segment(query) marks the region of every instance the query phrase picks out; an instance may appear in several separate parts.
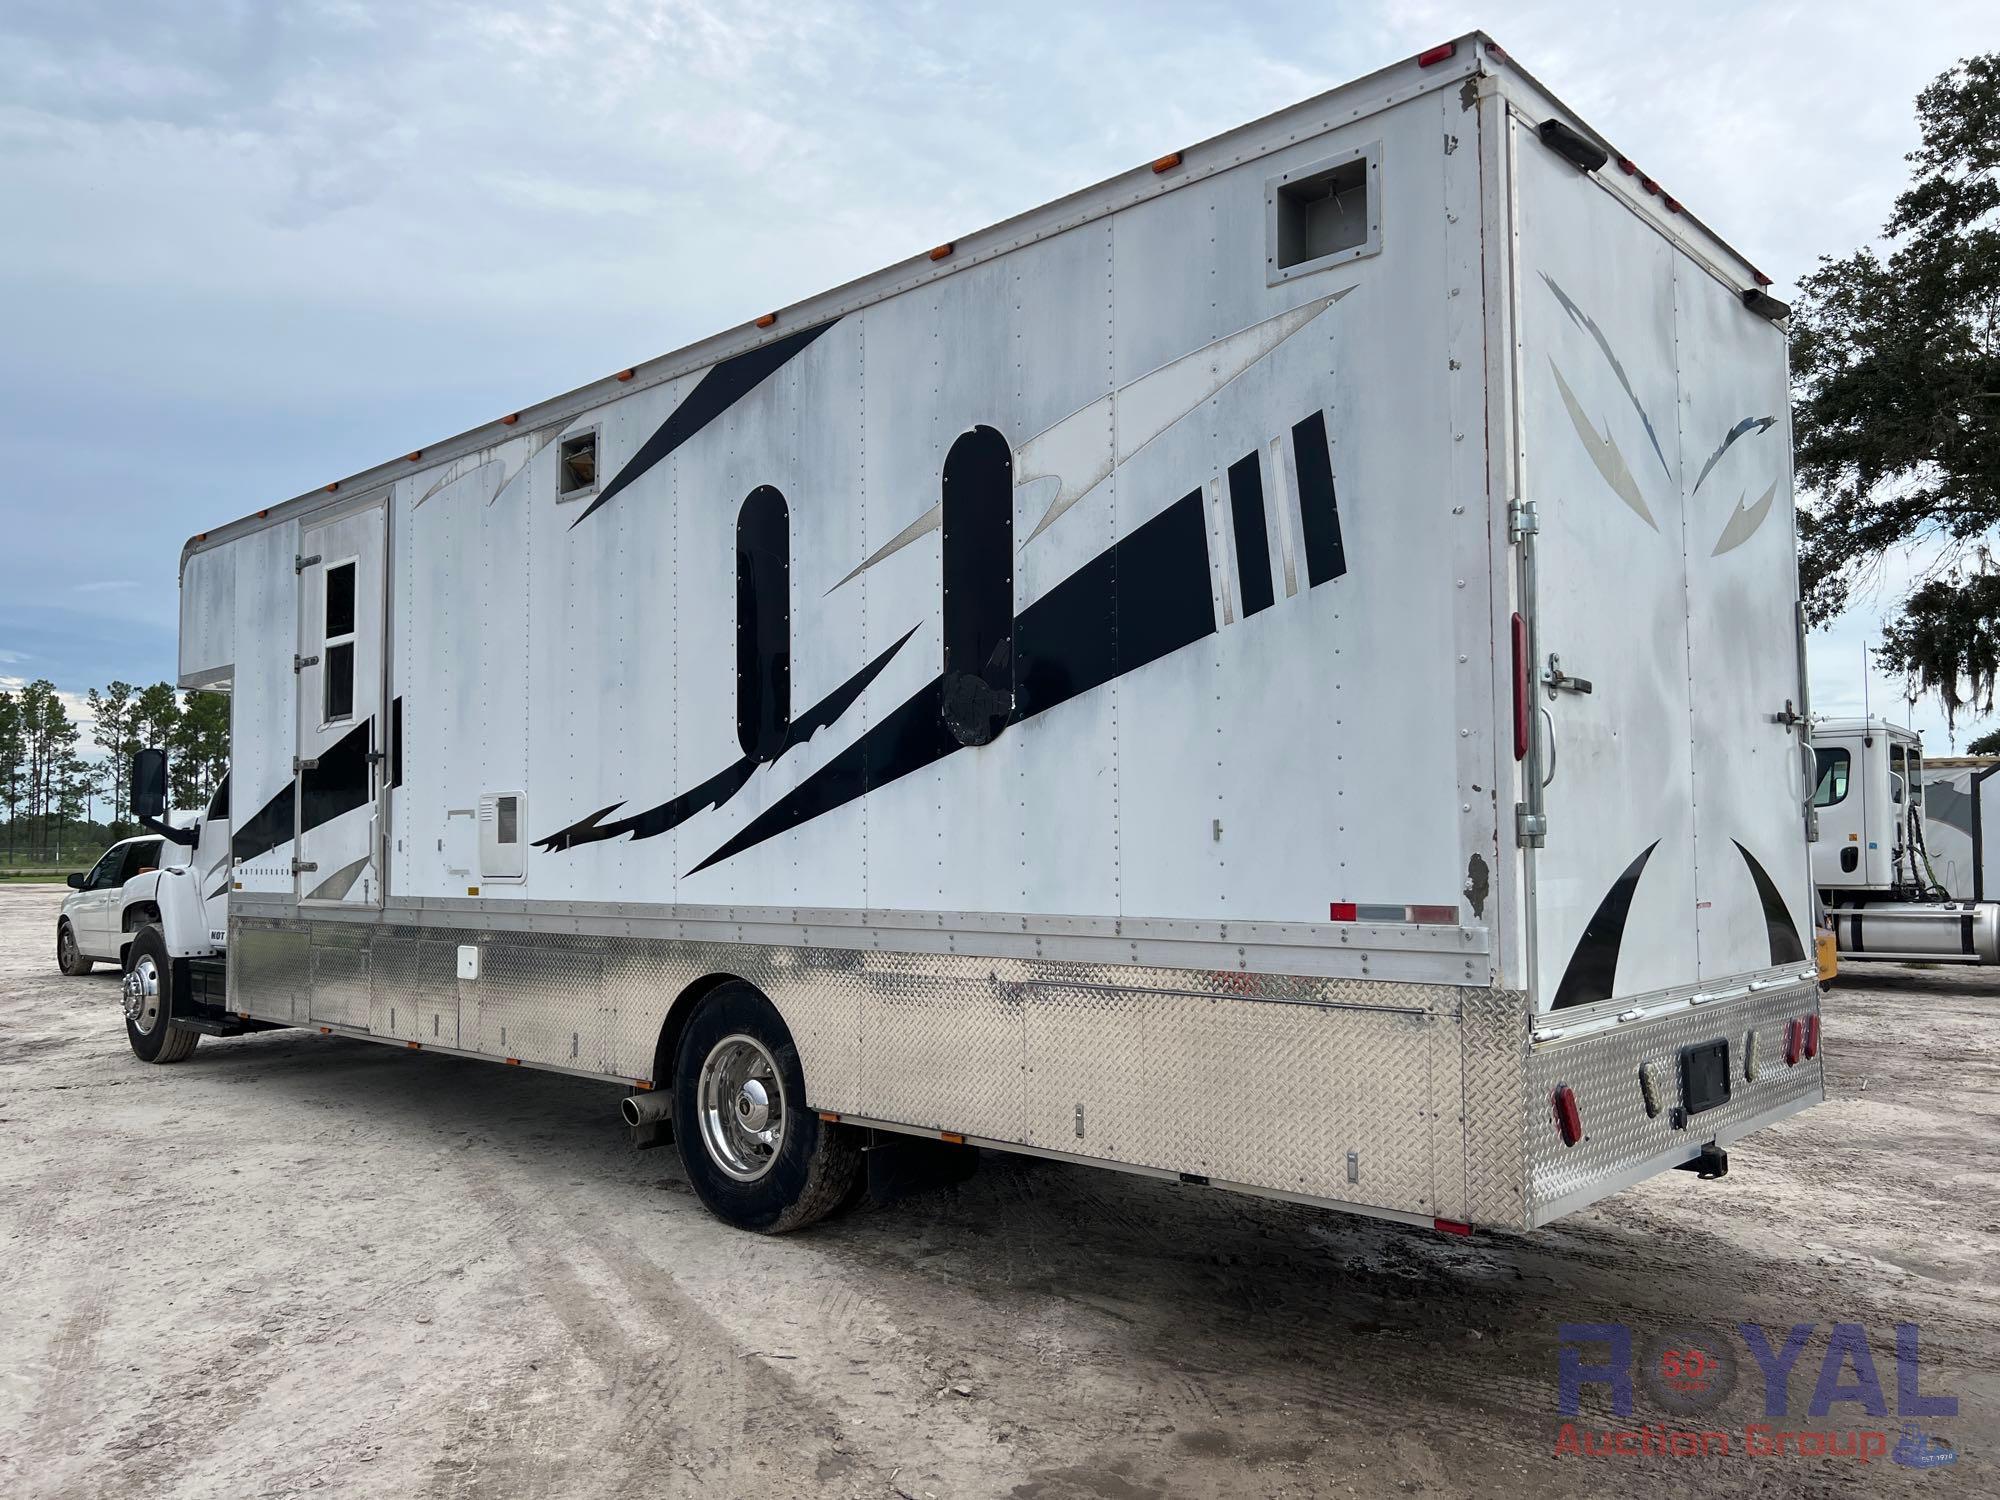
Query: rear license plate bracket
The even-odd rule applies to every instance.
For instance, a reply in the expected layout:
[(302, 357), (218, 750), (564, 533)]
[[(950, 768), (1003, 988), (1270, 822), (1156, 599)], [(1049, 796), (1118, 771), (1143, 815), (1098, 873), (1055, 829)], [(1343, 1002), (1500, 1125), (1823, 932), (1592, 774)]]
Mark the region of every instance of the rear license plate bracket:
[(1727, 1039), (1718, 1039), (1710, 1042), (1684, 1048), (1680, 1055), (1683, 1110), (1690, 1117), (1727, 1103), (1730, 1097), (1731, 1079)]

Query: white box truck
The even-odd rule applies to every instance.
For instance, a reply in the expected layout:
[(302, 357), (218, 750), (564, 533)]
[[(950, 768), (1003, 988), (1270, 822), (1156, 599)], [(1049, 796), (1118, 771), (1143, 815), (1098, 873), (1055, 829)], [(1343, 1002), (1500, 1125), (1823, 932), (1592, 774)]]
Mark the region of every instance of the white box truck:
[(1728, 1142), (1820, 1100), (1783, 312), (1755, 268), (1477, 33), (804, 302), (198, 535), (183, 554), (180, 683), (232, 694), (227, 856), (178, 923), (164, 899), (136, 940), (135, 1047), (177, 1053), (149, 1037), (287, 1025), (623, 1082), (628, 1119), (671, 1128), (701, 1198), (731, 1223), (788, 1229), (843, 1201), (868, 1147), (907, 1135), (1061, 1158), (1444, 1227), (1537, 1225), (1670, 1166), (1723, 1171)]

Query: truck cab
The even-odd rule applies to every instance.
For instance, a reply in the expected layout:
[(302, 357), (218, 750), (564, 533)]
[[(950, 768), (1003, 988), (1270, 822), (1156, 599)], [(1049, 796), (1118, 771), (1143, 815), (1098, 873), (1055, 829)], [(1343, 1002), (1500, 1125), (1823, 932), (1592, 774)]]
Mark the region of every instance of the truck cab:
[(1829, 905), (1848, 904), (1859, 895), (1899, 898), (1914, 897), (1932, 887), (1924, 851), (1922, 751), (1920, 736), (1908, 729), (1874, 717), (1819, 720), (1814, 729), (1815, 782), (1814, 801), (1819, 833), (1812, 852), (1814, 881)]
[(1819, 835), (1812, 848), (1814, 882), (1830, 914), (1841, 958), (2000, 965), (2000, 901), (1953, 899), (1930, 852), (1926, 825), (1923, 753), (1918, 734), (1877, 717), (1819, 720), (1812, 729), (1816, 776), (1813, 802)]
[(221, 953), (226, 944), (230, 868), (229, 779), (226, 773), (198, 820), (177, 825), (173, 818), (164, 819), (172, 833), (161, 836), (165, 851), (157, 866), (126, 881), (121, 893), (121, 958), (134, 933), (149, 923), (160, 924), (170, 956), (177, 958), (210, 957)]

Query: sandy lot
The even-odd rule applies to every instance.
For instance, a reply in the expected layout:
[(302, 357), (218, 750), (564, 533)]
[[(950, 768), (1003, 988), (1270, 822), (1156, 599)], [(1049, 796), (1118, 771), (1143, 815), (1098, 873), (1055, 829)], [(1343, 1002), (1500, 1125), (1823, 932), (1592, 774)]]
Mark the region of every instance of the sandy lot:
[[(1482, 1234), (1470, 1240), (1020, 1158), (990, 1157), (973, 1180), (774, 1241), (726, 1230), (699, 1209), (671, 1151), (631, 1152), (615, 1119), (616, 1087), (293, 1032), (203, 1043), (187, 1064), (155, 1069), (129, 1056), (111, 973), (67, 981), (52, 961), (59, 888), (0, 887), (0, 1491), (7, 1497), (376, 1495), (406, 1497), (661, 1496), (1110, 1497), (1993, 1494), (2000, 1468), (2000, 976), (1857, 967), (1826, 1007), (1832, 1101), (1732, 1151), (1732, 1175), (1715, 1184), (1674, 1172), (1534, 1235)], [(1743, 1423), (1763, 1419), (1763, 1380), (1747, 1355), (1735, 1393), (1700, 1425), (1734, 1432), (1730, 1456), (1613, 1458), (1557, 1454), (1557, 1325), (1617, 1321), (1645, 1336), (1677, 1324), (1817, 1325), (1791, 1381), (1792, 1430), (1897, 1429), (1894, 1324), (1920, 1324), (1924, 1392), (1957, 1395), (1959, 1415), (1923, 1423), (1960, 1450), (1957, 1464), (1927, 1473), (1839, 1458), (1744, 1455)], [(1805, 1417), (1832, 1323), (1865, 1325), (1890, 1410), (1878, 1420), (1851, 1402)], [(1592, 1389), (1582, 1425), (1628, 1427)]]

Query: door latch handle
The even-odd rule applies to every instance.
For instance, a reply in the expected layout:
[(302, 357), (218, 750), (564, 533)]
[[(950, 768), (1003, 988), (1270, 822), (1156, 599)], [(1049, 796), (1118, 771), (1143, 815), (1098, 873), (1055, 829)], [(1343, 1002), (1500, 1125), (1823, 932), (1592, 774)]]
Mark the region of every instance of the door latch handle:
[(1557, 653), (1550, 653), (1542, 680), (1552, 701), (1561, 692), (1565, 691), (1585, 695), (1590, 694), (1594, 691), (1592, 681), (1564, 673), (1560, 667)]
[(1787, 699), (1781, 712), (1769, 716), (1771, 722), (1789, 728), (1796, 727), (1806, 722), (1805, 716), (1795, 710), (1792, 700)]

